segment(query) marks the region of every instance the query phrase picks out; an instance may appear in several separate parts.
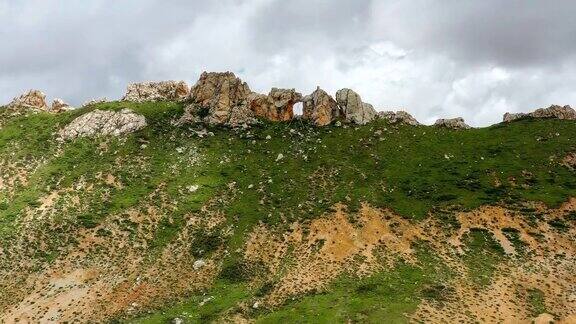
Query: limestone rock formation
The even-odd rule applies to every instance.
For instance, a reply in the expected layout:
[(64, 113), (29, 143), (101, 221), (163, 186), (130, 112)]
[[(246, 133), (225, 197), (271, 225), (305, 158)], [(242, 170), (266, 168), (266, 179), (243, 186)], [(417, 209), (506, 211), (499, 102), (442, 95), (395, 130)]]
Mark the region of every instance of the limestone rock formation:
[(55, 100), (54, 98), (50, 111), (53, 112), (61, 112), (72, 109), (72, 108), (69, 104), (65, 103), (62, 99), (56, 98)]
[(380, 112), (378, 113), (379, 117), (384, 119), (388, 121), (390, 124), (397, 124), (397, 123), (415, 126), (420, 125), (420, 123), (411, 115), (407, 112), (403, 111), (399, 111), (395, 112), (391, 111), (383, 111), (385, 112)]
[(267, 119), (273, 121), (287, 121), (292, 120), (294, 116), (293, 109), (294, 104), (302, 101), (302, 95), (293, 89), (284, 89), (272, 88), (268, 95), (253, 93), (248, 96), (248, 100), (251, 110), (254, 112), (255, 116)]
[(377, 117), (377, 113), (372, 105), (362, 102), (361, 97), (357, 93), (350, 89), (345, 88), (337, 91), (336, 96), (336, 100), (340, 109), (346, 121), (355, 123), (361, 125), (365, 124), (373, 120)]
[(158, 82), (151, 82), (133, 83), (128, 85), (126, 93), (122, 100), (127, 101), (141, 102), (148, 101), (180, 101), (186, 99), (190, 92), (188, 85), (183, 81), (162, 81)]
[(533, 112), (527, 114), (525, 113), (508, 113), (504, 114), (503, 121), (506, 122), (510, 122), (517, 119), (525, 117), (540, 118), (552, 118), (557, 119), (576, 120), (576, 111), (568, 105), (565, 106), (553, 105), (547, 108), (542, 108), (538, 109)]
[(309, 120), (314, 124), (318, 126), (324, 126), (329, 124), (336, 120), (340, 115), (340, 111), (337, 102), (323, 90), (318, 87), (313, 93), (303, 98), (303, 118)]
[(434, 126), (441, 127), (443, 127), (453, 129), (467, 129), (471, 128), (470, 126), (465, 123), (463, 118), (461, 117), (456, 117), (458, 118), (446, 119), (438, 119), (434, 124)]
[(112, 111), (97, 110), (85, 114), (77, 118), (59, 132), (60, 138), (66, 140), (81, 137), (93, 137), (110, 135), (114, 136), (118, 136), (134, 132), (143, 128), (147, 125), (145, 117), (135, 113), (129, 109), (124, 109), (118, 112)]
[(44, 111), (49, 111), (49, 108), (46, 102), (46, 97), (44, 93), (38, 90), (29, 90), (29, 91), (13, 99), (11, 103), (7, 104), (9, 108), (20, 109), (28, 109)]
[(104, 97), (105, 98), (96, 99), (92, 99), (83, 103), (82, 106), (83, 107), (89, 106), (91, 105), (103, 103), (108, 102), (108, 99)]
[(511, 122), (511, 121), (527, 117), (530, 114), (522, 113), (508, 113), (508, 112), (504, 114), (503, 118), (503, 122)]
[(190, 104), (185, 110), (185, 113), (180, 120), (180, 122), (204, 122), (214, 125), (225, 125), (233, 127), (257, 123), (254, 113), (250, 108), (248, 102), (248, 98), (251, 92), (247, 84), (235, 76), (232, 72), (216, 73), (210, 73), (204, 72), (195, 86), (192, 87), (189, 98)]

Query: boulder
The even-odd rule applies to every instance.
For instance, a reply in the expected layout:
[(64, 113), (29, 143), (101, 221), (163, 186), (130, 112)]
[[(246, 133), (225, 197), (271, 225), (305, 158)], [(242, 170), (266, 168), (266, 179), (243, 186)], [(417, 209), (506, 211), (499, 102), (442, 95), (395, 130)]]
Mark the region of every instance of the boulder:
[(357, 93), (350, 89), (345, 88), (337, 91), (336, 96), (336, 100), (345, 120), (351, 122), (361, 125), (365, 124), (373, 120), (377, 117), (377, 113), (372, 105), (362, 102), (361, 97)]
[(503, 118), (503, 122), (509, 122), (529, 116), (529, 114), (523, 113), (508, 113), (508, 112), (504, 114)]
[(44, 111), (49, 111), (49, 108), (46, 102), (46, 97), (44, 93), (38, 90), (29, 90), (29, 91), (13, 99), (11, 103), (7, 104), (9, 108), (18, 109), (28, 109)]
[(56, 98), (55, 100), (54, 98), (50, 111), (53, 112), (61, 112), (72, 109), (72, 108), (69, 104), (65, 103), (62, 99)]
[(404, 124), (408, 125), (417, 126), (421, 124), (411, 115), (407, 112), (403, 111), (399, 111), (395, 112), (391, 111), (383, 111), (385, 112), (380, 112), (378, 113), (379, 117), (384, 119), (390, 123), (391, 124)]
[(196, 260), (193, 264), (193, 268), (194, 270), (198, 270), (206, 265), (206, 262), (204, 260), (200, 259)]
[(340, 117), (340, 111), (337, 102), (323, 90), (318, 87), (313, 93), (303, 98), (303, 114), (302, 118), (309, 120), (314, 124), (318, 126), (324, 126), (331, 123)]
[(248, 102), (248, 98), (252, 93), (247, 84), (235, 76), (232, 72), (216, 73), (210, 73), (204, 72), (195, 86), (192, 87), (189, 98), (190, 104), (185, 108), (185, 112), (179, 122), (203, 122), (214, 125), (225, 125), (233, 127), (257, 123), (254, 112), (250, 108)]
[(127, 101), (139, 102), (152, 101), (180, 101), (186, 99), (190, 92), (188, 85), (183, 81), (162, 81), (158, 82), (151, 82), (133, 83), (128, 85), (126, 93), (122, 100)]
[(463, 118), (461, 117), (456, 117), (458, 118), (446, 119), (438, 119), (434, 124), (434, 126), (441, 127), (443, 127), (453, 129), (467, 129), (471, 128), (470, 126), (465, 123)]
[(506, 122), (510, 122), (518, 119), (527, 117), (536, 118), (551, 118), (555, 119), (576, 120), (576, 111), (568, 105), (564, 106), (552, 105), (547, 108), (541, 108), (534, 111), (530, 113), (508, 113), (504, 114), (503, 121)]
[(118, 112), (112, 111), (106, 111), (97, 109), (81, 116), (73, 120), (72, 122), (59, 132), (60, 138), (66, 140), (81, 137), (92, 137), (112, 135), (113, 136), (118, 136), (134, 132), (143, 128), (147, 125), (145, 117), (135, 113), (129, 109), (124, 109)]
[(302, 101), (302, 95), (293, 89), (284, 89), (272, 88), (268, 95), (264, 95), (256, 93), (253, 93), (248, 96), (248, 100), (250, 108), (254, 113), (258, 117), (273, 121), (287, 121), (292, 120), (294, 116), (293, 107), (295, 103)]
[(553, 105), (547, 108), (541, 108), (534, 111), (530, 115), (535, 118), (550, 118), (570, 120), (576, 120), (576, 111), (568, 105), (562, 106), (557, 105)]

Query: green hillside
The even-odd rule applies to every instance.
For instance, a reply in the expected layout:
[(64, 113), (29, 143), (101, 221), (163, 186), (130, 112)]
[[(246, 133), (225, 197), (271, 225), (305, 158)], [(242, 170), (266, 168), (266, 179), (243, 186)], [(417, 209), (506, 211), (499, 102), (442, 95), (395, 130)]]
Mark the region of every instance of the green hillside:
[[(0, 310), (7, 318), (27, 309), (29, 314), (45, 314), (57, 300), (59, 308), (72, 310), (79, 321), (112, 321), (144, 323), (167, 323), (177, 318), (185, 323), (228, 321), (342, 323), (350, 321), (370, 323), (420, 321), (436, 312), (449, 316), (459, 308), (482, 303), (482, 294), (513, 279), (514, 303), (521, 321), (546, 312), (558, 318), (568, 317), (575, 301), (551, 294), (571, 295), (563, 288), (575, 286), (574, 266), (576, 210), (569, 198), (576, 196), (576, 176), (568, 158), (576, 149), (576, 122), (567, 120), (526, 119), (479, 129), (455, 130), (425, 126), (392, 125), (380, 119), (363, 126), (351, 125), (316, 127), (298, 118), (290, 122), (266, 122), (244, 129), (173, 124), (183, 112), (182, 104), (111, 102), (58, 114), (43, 113), (13, 116), (8, 109), (0, 109)], [(58, 140), (58, 131), (77, 117), (93, 109), (120, 110), (127, 107), (147, 118), (148, 127), (127, 136)], [(365, 246), (356, 247), (341, 260), (328, 253), (329, 242), (318, 239), (313, 245), (307, 237), (342, 237), (338, 223), (357, 230)], [(489, 205), (511, 218), (499, 222), (473, 223)], [(526, 280), (529, 267), (546, 279), (546, 271), (557, 271), (560, 284)], [(275, 249), (269, 259), (248, 254), (250, 242), (263, 241), (262, 249)], [(388, 236), (373, 241), (372, 224), (391, 230)], [(314, 274), (318, 268), (333, 273), (314, 277), (306, 289), (307, 278), (298, 273)], [(471, 309), (464, 320), (491, 321), (477, 316), (482, 311)], [(335, 225), (333, 234), (317, 234), (309, 228), (328, 228)], [(455, 236), (463, 244), (461, 249), (448, 243)], [(512, 245), (513, 254), (502, 245), (501, 236)], [(480, 293), (474, 297), (461, 292), (468, 288)], [(551, 266), (544, 271), (536, 265), (543, 260)], [(408, 229), (422, 234), (407, 237)], [(344, 220), (330, 221), (341, 212)], [(195, 261), (201, 260), (206, 264), (196, 268)]]

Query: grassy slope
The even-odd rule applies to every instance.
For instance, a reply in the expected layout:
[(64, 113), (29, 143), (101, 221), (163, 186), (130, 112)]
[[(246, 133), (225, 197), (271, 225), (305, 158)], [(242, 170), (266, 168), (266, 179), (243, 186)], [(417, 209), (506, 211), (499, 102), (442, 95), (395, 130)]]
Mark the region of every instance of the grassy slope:
[[(122, 180), (124, 188), (96, 188), (95, 193), (83, 198), (84, 209), (68, 211), (62, 218), (62, 228), (91, 227), (108, 215), (134, 205), (163, 183), (171, 197), (177, 201), (179, 208), (156, 234), (153, 246), (160, 247), (170, 241), (182, 225), (182, 215), (198, 208), (233, 181), (242, 192), (228, 204), (220, 206), (236, 229), (227, 244), (231, 252), (244, 244), (246, 233), (259, 221), (277, 225), (282, 217), (289, 221), (318, 217), (336, 202), (344, 202), (353, 209), (365, 201), (377, 207), (386, 206), (409, 218), (424, 218), (431, 211), (450, 206), (467, 209), (490, 203), (538, 200), (554, 206), (576, 193), (576, 179), (571, 171), (559, 165), (559, 161), (574, 148), (576, 124), (570, 121), (548, 120), (523, 120), (510, 124), (463, 131), (455, 131), (424, 126), (415, 127), (387, 125), (383, 120), (360, 127), (335, 127), (315, 128), (301, 121), (269, 124), (238, 132), (216, 128), (212, 137), (199, 138), (187, 127), (174, 127), (169, 122), (183, 111), (181, 105), (168, 103), (111, 103), (97, 105), (101, 109), (131, 108), (147, 117), (150, 126), (124, 139), (84, 139), (62, 145), (56, 142), (54, 132), (91, 108), (55, 115), (42, 114), (6, 119), (0, 131), (0, 158), (9, 161), (44, 161), (30, 177), (28, 186), (20, 186), (13, 197), (0, 190), (0, 240), (8, 246), (25, 207), (37, 205), (40, 197), (56, 186), (65, 187), (74, 184), (83, 176), (90, 178), (99, 172), (112, 172)], [(385, 315), (403, 321), (403, 313), (412, 310), (425, 285), (435, 280), (423, 276), (427, 269), (403, 265), (388, 273), (376, 275), (365, 283), (343, 278), (336, 283), (329, 293), (306, 296), (273, 313), (255, 311), (254, 316), (265, 322), (315, 320), (320, 322), (350, 318), (375, 321)], [(204, 295), (194, 296), (188, 302), (151, 317), (150, 322), (159, 322), (186, 311), (194, 316), (215, 318), (238, 301), (255, 294), (242, 284), (224, 279), (218, 281), (213, 290), (205, 293), (216, 296), (212, 306), (199, 310), (197, 305)], [(74, 244), (63, 235), (55, 235), (44, 258), (48, 261), (56, 255), (61, 245)], [(201, 162), (190, 166), (177, 151), (198, 151), (203, 157)], [(98, 192), (111, 189), (112, 199), (103, 204)], [(480, 244), (480, 237), (471, 237), (472, 245), (482, 249), (490, 249), (490, 244)], [(201, 187), (196, 193), (183, 193), (181, 189), (193, 184)], [(104, 141), (109, 148), (105, 154), (96, 154)], [(492, 251), (482, 256), (491, 260), (498, 251)], [(143, 159), (148, 162), (143, 170), (138, 164)], [(484, 260), (471, 260), (471, 264), (483, 264)], [(231, 254), (229, 262), (233, 263), (237, 255)], [(436, 276), (443, 271), (430, 271)], [(280, 153), (285, 157), (276, 161)]]

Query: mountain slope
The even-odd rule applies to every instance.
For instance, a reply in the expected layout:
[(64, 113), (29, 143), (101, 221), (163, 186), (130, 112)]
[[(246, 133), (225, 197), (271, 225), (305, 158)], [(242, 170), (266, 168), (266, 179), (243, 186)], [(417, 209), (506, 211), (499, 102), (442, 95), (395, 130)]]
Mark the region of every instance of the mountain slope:
[[(186, 321), (216, 321), (395, 322), (449, 318), (465, 321), (529, 320), (546, 311), (559, 319), (573, 315), (576, 306), (575, 248), (576, 182), (574, 163), (576, 124), (572, 121), (548, 119), (525, 119), (481, 129), (455, 130), (425, 126), (397, 126), (380, 119), (363, 126), (315, 127), (301, 120), (281, 123), (266, 122), (246, 129), (173, 125), (183, 113), (183, 106), (176, 103), (140, 103), (112, 102), (58, 114), (40, 113), (13, 117), (6, 108), (0, 112), (0, 310), (6, 320), (52, 320), (164, 322), (177, 318)], [(79, 116), (95, 109), (118, 111), (127, 107), (147, 117), (148, 127), (127, 136), (58, 140), (58, 131)]]

